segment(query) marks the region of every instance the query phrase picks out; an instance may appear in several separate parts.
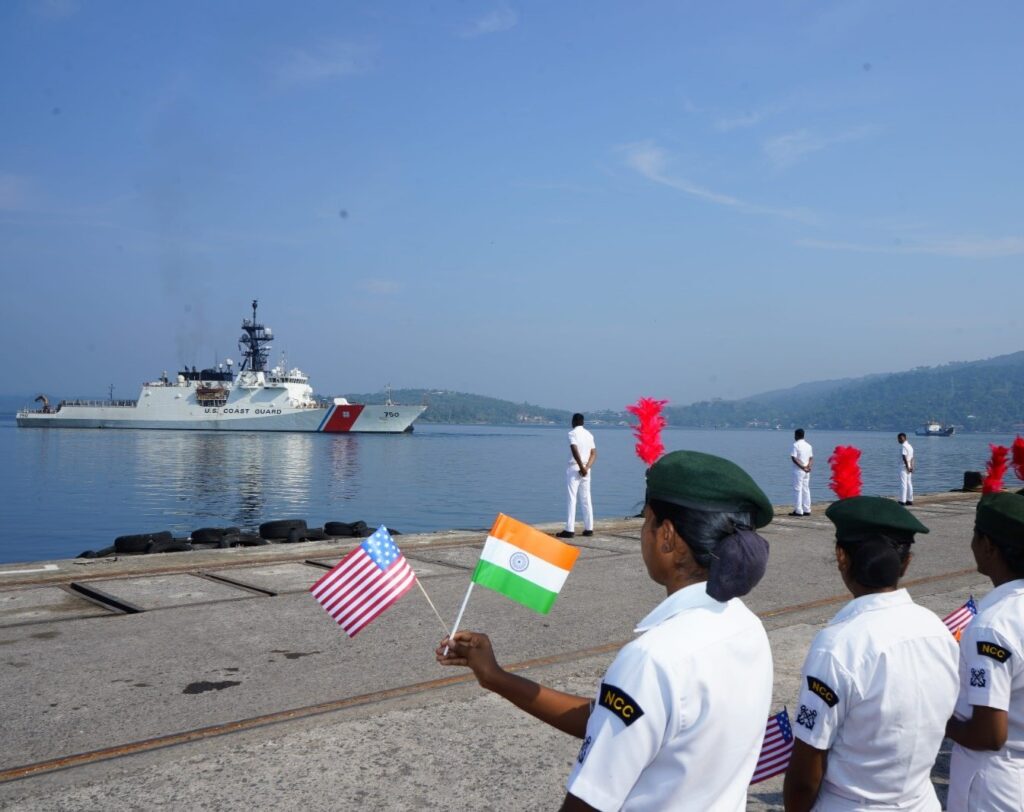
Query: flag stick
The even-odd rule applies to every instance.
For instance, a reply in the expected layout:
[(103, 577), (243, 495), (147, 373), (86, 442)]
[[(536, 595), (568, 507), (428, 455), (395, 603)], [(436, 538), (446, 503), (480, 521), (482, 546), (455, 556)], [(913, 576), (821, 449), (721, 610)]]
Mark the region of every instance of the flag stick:
[[(468, 603), (469, 598), (474, 585), (474, 581), (471, 581), (467, 590), (450, 634), (449, 637), (453, 636), (458, 629)], [(444, 650), (443, 654), (447, 655), (449, 648), (447, 645)]]
[(418, 578), (417, 577), (416, 582), (441, 624), (443, 630), (447, 632), (447, 628), (444, 623), (444, 622), (435, 606)]

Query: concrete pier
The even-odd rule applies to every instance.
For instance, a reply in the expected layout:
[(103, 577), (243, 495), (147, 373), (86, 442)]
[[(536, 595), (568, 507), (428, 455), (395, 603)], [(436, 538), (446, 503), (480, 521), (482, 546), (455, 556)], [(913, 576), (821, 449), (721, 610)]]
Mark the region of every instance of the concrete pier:
[[(4, 736), (0, 737), (0, 808), (22, 810), (119, 809), (250, 809), (257, 807), (328, 809), (557, 809), (579, 741), (558, 733), (477, 687), (465, 671), (438, 667), (432, 652), (445, 631), (417, 589), (350, 641), (311, 598), (307, 588), (354, 545), (346, 541), (0, 566), (0, 685)], [(574, 539), (583, 552), (550, 616), (539, 616), (486, 589), (475, 590), (462, 626), (489, 633), (501, 663), (562, 690), (591, 695), (618, 648), (631, 638), (634, 624), (665, 596), (647, 577), (638, 551), (639, 519), (600, 520), (593, 537)], [(817, 504), (811, 517), (789, 518), (787, 506), (764, 532), (772, 547), (767, 577), (746, 601), (769, 629), (775, 661), (774, 710), (794, 707), (801, 663), (813, 634), (849, 599), (835, 569), (832, 527)], [(919, 498), (912, 510), (933, 532), (920, 538), (905, 582), (916, 600), (941, 616), (991, 587), (975, 570), (969, 546), (977, 494), (950, 493)], [(397, 536), (397, 541), (447, 623), (454, 617), (486, 533), (479, 531)], [(750, 788), (750, 810), (781, 809), (781, 777)], [(949, 758), (946, 748), (933, 775), (943, 798)]]

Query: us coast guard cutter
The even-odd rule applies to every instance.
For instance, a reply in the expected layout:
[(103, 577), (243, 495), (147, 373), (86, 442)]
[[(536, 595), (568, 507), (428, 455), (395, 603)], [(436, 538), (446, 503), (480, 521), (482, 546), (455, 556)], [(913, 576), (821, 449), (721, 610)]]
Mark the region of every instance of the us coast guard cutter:
[(252, 301), (253, 319), (243, 319), (239, 348), (244, 358), (236, 375), (230, 359), (208, 370), (184, 369), (172, 381), (165, 373), (159, 380), (144, 383), (138, 400), (67, 400), (52, 408), (44, 395), (38, 397), (42, 409), (18, 411), (16, 418), (19, 427), (101, 428), (133, 428), (229, 431), (349, 432), (401, 433), (408, 430), (427, 406), (394, 404), (389, 400), (383, 405), (354, 404), (341, 397), (329, 401), (315, 397), (306, 375), (296, 367), (286, 371), (282, 365), (266, 368), (273, 331), (256, 321), (257, 300)]

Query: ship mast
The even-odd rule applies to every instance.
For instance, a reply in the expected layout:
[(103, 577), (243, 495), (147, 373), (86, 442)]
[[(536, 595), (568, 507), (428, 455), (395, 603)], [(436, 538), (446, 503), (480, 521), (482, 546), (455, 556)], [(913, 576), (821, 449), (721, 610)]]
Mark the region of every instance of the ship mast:
[(273, 339), (272, 329), (257, 322), (257, 299), (252, 302), (253, 315), (252, 320), (244, 319), (242, 323), (243, 334), (239, 340), (239, 351), (243, 354), (242, 371), (248, 370), (254, 372), (264, 371), (269, 356), (270, 344)]

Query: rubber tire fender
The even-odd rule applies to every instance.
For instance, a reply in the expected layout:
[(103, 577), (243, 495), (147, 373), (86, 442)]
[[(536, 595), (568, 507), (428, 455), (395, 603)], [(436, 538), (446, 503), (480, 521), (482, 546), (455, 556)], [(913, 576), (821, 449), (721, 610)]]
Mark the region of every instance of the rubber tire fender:
[(153, 541), (148, 544), (145, 553), (150, 554), (173, 552), (193, 551), (194, 547), (185, 539), (172, 539), (168, 541)]
[(219, 543), (224, 536), (235, 535), (241, 532), (239, 527), (226, 527), (228, 528), (206, 527), (192, 531), (190, 538), (192, 542), (201, 543)]
[(307, 529), (306, 520), (300, 519), (294, 520), (279, 520), (262, 523), (259, 527), (259, 534), (262, 538), (276, 540), (288, 538), (291, 531), (294, 530), (301, 534)]
[(233, 543), (239, 546), (261, 546), (270, 544), (271, 542), (257, 534), (247, 533), (242, 533), (238, 535), (237, 540)]
[(349, 523), (337, 521), (330, 521), (325, 523), (323, 530), (328, 536), (335, 537), (352, 537), (356, 534), (353, 531), (353, 525)]
[(171, 531), (160, 531), (162, 532), (125, 535), (115, 538), (114, 543), (115, 551), (119, 553), (143, 553), (151, 542), (171, 542), (173, 538)]

